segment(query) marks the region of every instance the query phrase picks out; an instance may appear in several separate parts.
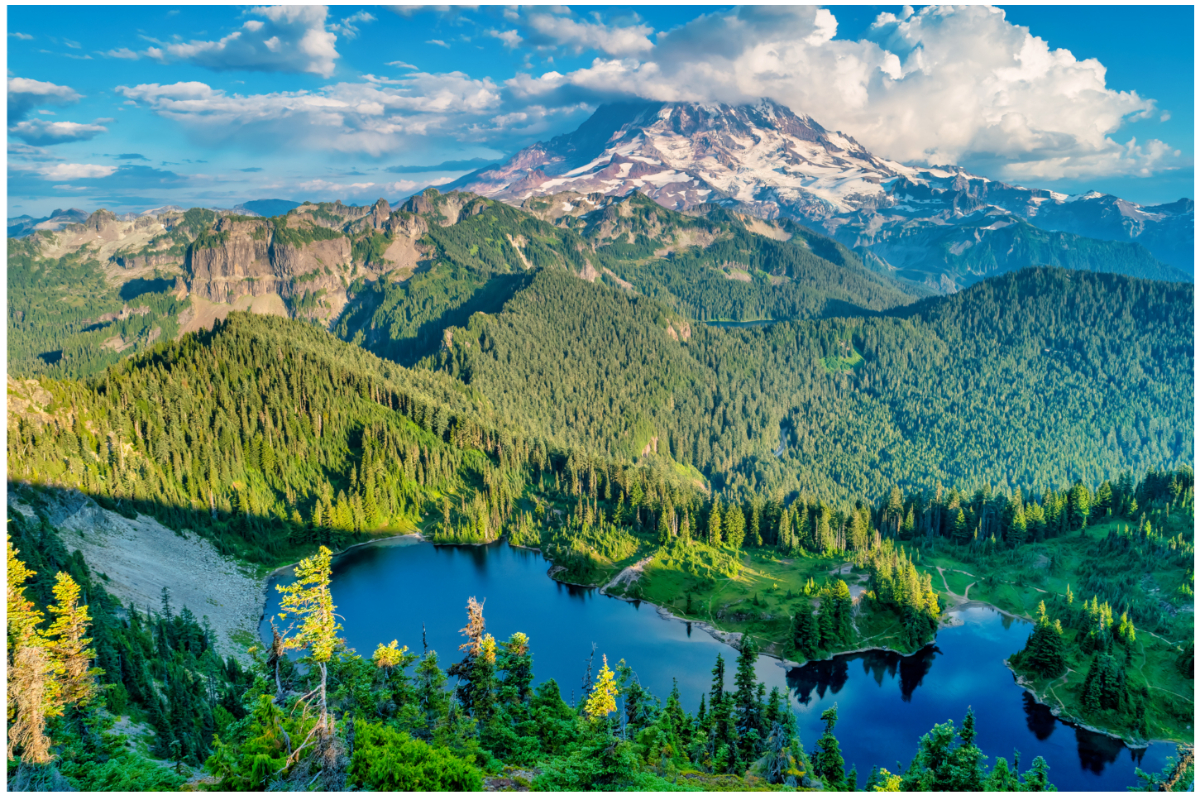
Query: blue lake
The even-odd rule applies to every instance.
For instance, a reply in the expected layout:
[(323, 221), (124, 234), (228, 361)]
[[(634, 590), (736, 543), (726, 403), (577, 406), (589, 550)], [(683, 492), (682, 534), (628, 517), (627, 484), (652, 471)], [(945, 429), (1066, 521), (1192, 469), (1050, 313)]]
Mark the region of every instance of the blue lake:
[[(604, 654), (612, 665), (623, 658), (636, 672), (641, 683), (664, 700), (676, 679), (686, 708), (693, 713), (711, 685), (711, 672), (718, 652), (724, 656), (731, 688), (736, 651), (691, 625), (662, 617), (654, 607), (610, 598), (593, 589), (566, 586), (546, 577), (548, 563), (536, 552), (499, 543), (482, 547), (445, 547), (397, 540), (353, 549), (335, 558), (332, 591), (348, 645), (368, 657), (377, 644), (395, 639), (420, 653), (423, 630), (429, 647), (439, 652), (443, 669), (458, 659), (467, 598), (483, 600), (487, 630), (500, 640), (519, 630), (530, 637), (537, 680), (556, 679), (566, 700), (578, 699), (594, 643), (596, 667)], [(1020, 750), (1022, 771), (1040, 754), (1050, 765), (1050, 780), (1061, 790), (1122, 790), (1136, 782), (1134, 767), (1157, 772), (1175, 747), (1161, 744), (1130, 751), (1121, 741), (1063, 724), (1015, 682), (1002, 660), (1024, 646), (1030, 625), (985, 607), (968, 607), (954, 613), (960, 624), (940, 630), (937, 641), (909, 657), (874, 650), (787, 669), (769, 655), (759, 658), (757, 676), (769, 688), (786, 688), (798, 718), (803, 743), (811, 749), (823, 728), (819, 714), (837, 702), (839, 715), (837, 731), (848, 769), (856, 765), (862, 782), (875, 764), (895, 772), (898, 761), (906, 766), (915, 753), (917, 740), (939, 722), (960, 721), (969, 706), (976, 712), (979, 745), (992, 762)], [(269, 634), (268, 618), (279, 610), (274, 583), (290, 582), (290, 577), (273, 581), (262, 629)]]

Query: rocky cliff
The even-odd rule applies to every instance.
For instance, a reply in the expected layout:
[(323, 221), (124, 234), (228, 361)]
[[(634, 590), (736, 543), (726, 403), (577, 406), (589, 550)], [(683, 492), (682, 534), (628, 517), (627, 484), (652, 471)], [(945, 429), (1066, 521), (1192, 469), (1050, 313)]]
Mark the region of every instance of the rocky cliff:
[(231, 304), (246, 296), (276, 295), (284, 300), (293, 316), (304, 316), (328, 321), (340, 313), (348, 298), (348, 291), (357, 279), (374, 280), (386, 274), (405, 279), (426, 255), (419, 241), (429, 229), (427, 219), (404, 208), (393, 211), (383, 198), (371, 206), (346, 206), (340, 202), (302, 205), (282, 218), (223, 217), (189, 246), (185, 270), (189, 293), (214, 303)]

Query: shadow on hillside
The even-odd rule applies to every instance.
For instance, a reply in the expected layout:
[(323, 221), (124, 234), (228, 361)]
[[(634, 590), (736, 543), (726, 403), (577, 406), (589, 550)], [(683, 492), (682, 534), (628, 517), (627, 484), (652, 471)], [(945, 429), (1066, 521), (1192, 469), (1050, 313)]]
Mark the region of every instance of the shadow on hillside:
[(174, 281), (166, 278), (152, 279), (137, 278), (129, 281), (121, 286), (118, 295), (122, 301), (129, 301), (144, 294), (153, 293), (160, 293), (168, 291), (174, 286)]
[(844, 300), (828, 298), (820, 315), (820, 319), (841, 318), (853, 318), (858, 317), (862, 318), (883, 316), (887, 313), (865, 308)]
[(370, 539), (370, 535), (327, 527), (315, 528), (306, 522), (298, 524), (270, 515), (260, 515), (187, 507), (150, 500), (122, 498), (70, 488), (32, 484), (22, 481), (9, 481), (8, 486), (8, 502), (26, 504), (57, 529), (67, 520), (86, 508), (90, 503), (131, 520), (141, 515), (151, 517), (163, 526), (176, 532), (190, 530), (211, 542), (220, 554), (271, 567), (292, 563), (315, 553), (322, 544), (336, 551)]
[[(464, 298), (450, 298), (445, 308), (434, 317), (420, 324), (414, 336), (396, 339), (387, 338), (388, 327), (423, 312), (430, 299), (423, 297), (421, 309), (407, 303), (407, 297), (384, 312), (385, 318), (373, 326), (383, 298), (380, 292), (365, 292), (349, 304), (332, 329), (376, 355), (407, 367), (413, 366), (442, 347), (444, 332), (451, 327), (465, 328), (474, 313), (496, 314), (500, 312), (507, 301), (530, 283), (531, 275), (519, 273), (492, 276), (476, 287)], [(382, 341), (372, 341), (369, 334), (358, 341), (357, 334), (373, 327), (379, 332), (375, 335)]]

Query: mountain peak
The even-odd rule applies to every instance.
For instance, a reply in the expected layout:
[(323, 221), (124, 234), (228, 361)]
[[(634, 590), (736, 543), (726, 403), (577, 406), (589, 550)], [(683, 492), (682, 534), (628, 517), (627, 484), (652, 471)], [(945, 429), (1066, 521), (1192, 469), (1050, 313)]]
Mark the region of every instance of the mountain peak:
[(881, 182), (905, 173), (906, 169), (874, 157), (848, 135), (829, 131), (807, 115), (800, 115), (769, 97), (744, 104), (630, 101), (603, 105), (577, 130), (525, 148), (503, 165), (467, 176), (451, 186), (516, 203), (533, 196), (564, 191), (623, 195), (637, 188), (666, 207), (678, 209), (716, 200), (740, 204), (765, 217), (788, 214), (788, 203), (820, 215), (854, 210), (853, 196), (882, 195)]
[[(948, 247), (958, 258), (978, 242), (980, 220), (987, 217), (989, 236), (1021, 219), (1047, 231), (1062, 231), (1100, 239), (1130, 241), (1143, 236), (1157, 256), (1191, 272), (1191, 206), (1181, 203), (1150, 210), (1098, 192), (1072, 197), (1054, 192), (1013, 186), (971, 174), (959, 166), (912, 167), (875, 156), (848, 134), (834, 131), (768, 97), (744, 103), (627, 101), (602, 105), (577, 130), (525, 148), (503, 164), (467, 175), (444, 188), (465, 190), (518, 205), (531, 198), (561, 194), (626, 196), (634, 190), (675, 211), (712, 202), (763, 218), (789, 217), (857, 248), (869, 248), (891, 269), (923, 273), (931, 254)], [(1169, 220), (1179, 231), (1160, 236), (1153, 231)]]

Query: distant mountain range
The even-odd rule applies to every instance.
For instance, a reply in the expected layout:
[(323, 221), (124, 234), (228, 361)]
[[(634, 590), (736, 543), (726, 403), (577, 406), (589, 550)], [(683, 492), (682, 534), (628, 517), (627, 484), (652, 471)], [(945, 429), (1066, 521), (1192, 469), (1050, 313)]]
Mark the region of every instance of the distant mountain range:
[(300, 206), (300, 202), (278, 199), (263, 199), (245, 202), (233, 211), (249, 212), (256, 215), (267, 217), (283, 215)]
[[(848, 134), (828, 130), (812, 119), (767, 99), (748, 105), (631, 102), (603, 105), (575, 131), (523, 149), (502, 164), (485, 166), (439, 189), (443, 192), (458, 190), (524, 208), (546, 222), (565, 227), (587, 223), (582, 217), (608, 207), (608, 201), (637, 192), (672, 210), (706, 216), (713, 207), (764, 220), (791, 220), (830, 237), (851, 250), (866, 268), (894, 279), (909, 295), (957, 291), (986, 277), (1030, 266), (1054, 266), (1175, 282), (1194, 280), (1194, 202), (1185, 198), (1169, 204), (1143, 206), (1094, 191), (1076, 196), (1010, 185), (972, 174), (958, 167), (917, 168), (875, 156)], [(88, 223), (86, 212), (71, 208), (40, 219), (24, 216), (7, 220), (10, 238)], [(227, 209), (208, 209), (217, 216), (277, 217), (295, 212), (302, 204), (285, 199), (258, 199)], [(136, 213), (106, 216), (118, 222), (180, 218), (185, 209), (173, 205)], [(182, 239), (171, 244), (171, 258), (181, 255)], [(168, 256), (155, 250), (150, 261), (163, 262)]]
[(55, 209), (48, 217), (37, 218), (27, 215), (7, 219), (8, 236), (16, 238), (26, 236), (38, 230), (57, 231), (69, 224), (84, 223), (89, 216), (87, 212), (79, 209)]
[(676, 211), (711, 202), (765, 218), (789, 217), (839, 240), (880, 271), (941, 291), (953, 291), (986, 276), (1036, 264), (1117, 272), (1154, 279), (1191, 280), (1194, 268), (1194, 205), (1191, 199), (1145, 207), (1097, 191), (1077, 196), (1010, 185), (971, 174), (959, 167), (915, 168), (875, 156), (846, 133), (833, 132), (769, 99), (748, 105), (632, 102), (604, 105), (576, 131), (525, 148), (504, 163), (473, 172), (442, 189), (462, 189), (515, 204), (533, 197), (563, 193), (621, 195), (637, 190)]
[[(85, 224), (89, 217), (89, 212), (73, 208), (68, 210), (56, 209), (47, 217), (37, 218), (27, 215), (7, 219), (8, 238), (22, 238), (39, 230), (58, 231), (71, 224)], [(302, 204), (298, 202), (279, 199), (263, 199), (245, 202), (231, 209), (208, 209), (218, 213), (268, 217), (284, 215)], [(168, 205), (140, 212), (114, 215), (117, 219), (124, 221), (132, 221), (142, 217), (157, 217), (165, 214), (182, 213), (186, 210), (180, 206)]]

